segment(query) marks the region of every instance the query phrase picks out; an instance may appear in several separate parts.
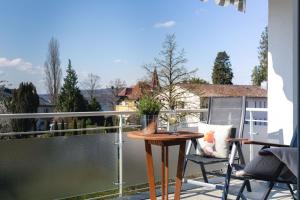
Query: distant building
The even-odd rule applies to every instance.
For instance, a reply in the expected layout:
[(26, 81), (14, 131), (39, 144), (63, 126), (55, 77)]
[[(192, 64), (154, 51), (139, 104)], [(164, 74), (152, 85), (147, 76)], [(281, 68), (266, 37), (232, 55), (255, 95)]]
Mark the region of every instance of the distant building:
[(50, 102), (50, 100), (43, 97), (39, 95), (39, 104), (38, 111), (36, 112), (41, 113), (49, 113), (54, 112), (55, 106), (55, 105)]
[[(50, 102), (49, 95), (39, 95), (39, 102), (38, 113), (50, 113), (54, 112), (55, 108), (55, 105)], [(51, 120), (46, 118), (39, 118), (41, 119), (37, 119), (36, 124), (37, 130), (40, 131), (49, 129), (49, 127), (47, 127)]]
[(119, 100), (116, 106), (116, 111), (137, 111), (137, 104), (140, 98), (145, 94), (146, 94), (150, 93), (150, 89), (151, 89), (150, 85), (144, 82), (140, 82), (135, 85), (136, 86), (131, 87), (127, 87), (125, 88), (118, 94)]
[(154, 91), (158, 91), (160, 87), (159, 82), (158, 76), (156, 68), (155, 68), (152, 74), (152, 78), (150, 83), (143, 81), (138, 82), (137, 84), (132, 87), (127, 87), (122, 90), (118, 95), (119, 99), (118, 103), (116, 106), (116, 111), (136, 111), (137, 109), (137, 104), (140, 98), (144, 95), (149, 95), (153, 93)]
[[(246, 107), (251, 108), (267, 108), (267, 90), (256, 86), (248, 85), (224, 85), (202, 84), (182, 84), (177, 87), (176, 91), (182, 95), (178, 100), (177, 105), (177, 109), (193, 109), (208, 108), (208, 101), (209, 97), (239, 97), (246, 96)], [(190, 116), (185, 119), (187, 123), (192, 122), (198, 121), (199, 119), (204, 121), (207, 120), (207, 115), (203, 114), (199, 116)], [(267, 112), (263, 112), (254, 114), (254, 119), (261, 120), (267, 120)], [(249, 114), (247, 112), (246, 118), (247, 120)], [(265, 123), (261, 123), (257, 125), (265, 125)]]

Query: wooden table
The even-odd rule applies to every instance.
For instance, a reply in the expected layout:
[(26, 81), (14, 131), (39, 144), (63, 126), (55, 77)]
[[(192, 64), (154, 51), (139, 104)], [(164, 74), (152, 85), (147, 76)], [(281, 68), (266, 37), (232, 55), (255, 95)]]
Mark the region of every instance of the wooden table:
[(195, 138), (199, 138), (203, 137), (203, 134), (191, 132), (183, 131), (179, 131), (175, 134), (171, 134), (168, 132), (160, 132), (156, 134), (145, 134), (141, 131), (132, 131), (134, 132), (129, 132), (127, 136), (134, 139), (140, 139), (145, 141), (145, 145), (147, 166), (147, 172), (150, 191), (150, 196), (151, 200), (156, 200), (155, 182), (153, 162), (151, 144), (161, 146), (161, 169), (162, 177), (161, 175), (162, 196), (162, 200), (168, 199), (168, 173), (169, 169), (168, 156), (168, 146), (178, 145), (180, 146), (179, 150), (177, 170), (176, 180), (175, 187), (175, 200), (180, 200), (180, 194), (182, 182), (183, 170), (184, 161), (185, 153), (186, 141)]

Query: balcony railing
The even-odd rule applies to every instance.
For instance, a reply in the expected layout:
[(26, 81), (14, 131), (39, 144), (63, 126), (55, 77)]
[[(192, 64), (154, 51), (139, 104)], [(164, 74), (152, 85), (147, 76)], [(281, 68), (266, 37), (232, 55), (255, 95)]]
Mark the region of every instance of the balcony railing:
[[(144, 149), (142, 143), (127, 139), (125, 131), (140, 128), (139, 124), (128, 124), (124, 123), (124, 119), (137, 113), (133, 111), (123, 112), (110, 111), (106, 112), (42, 113), (1, 114), (0, 118), (5, 119), (27, 119), (74, 118), (107, 116), (112, 116), (117, 118), (117, 125), (106, 127), (94, 127), (60, 130), (48, 130), (24, 132), (14, 132), (0, 133), (1, 138), (0, 143), (0, 171), (4, 172), (5, 176), (0, 177), (0, 181), (6, 186), (0, 189), (0, 199), (8, 199), (14, 195), (20, 194), (29, 199), (36, 198), (68, 198), (74, 196), (79, 196), (87, 194), (91, 197), (100, 195), (104, 196), (117, 195), (121, 196), (131, 190), (136, 190), (137, 186), (144, 186), (147, 181), (145, 167)], [(245, 120), (249, 122), (250, 138), (260, 131), (254, 130), (257, 126), (253, 123), (258, 122), (255, 118), (253, 113), (260, 112), (267, 112), (267, 109), (257, 109), (247, 108), (250, 118)], [(192, 110), (182, 109), (175, 112), (192, 116), (199, 119), (200, 113), (207, 113), (207, 109), (198, 109)], [(175, 147), (170, 149), (170, 166), (176, 166), (177, 149)], [(184, 129), (187, 128), (197, 130), (197, 121), (188, 121), (181, 124)], [(200, 175), (197, 166), (189, 170), (189, 176), (196, 177)], [(99, 133), (103, 130), (118, 130), (112, 133)], [(154, 156), (159, 156), (159, 152), (154, 149)], [(56, 136), (56, 133), (63, 133), (67, 135), (63, 136)], [(78, 135), (69, 135), (65, 133), (72, 133), (77, 131)], [(162, 111), (161, 114), (167, 114), (173, 111)], [(170, 176), (175, 175), (175, 171), (170, 170)], [(253, 149), (251, 146), (250, 153), (250, 158), (253, 153)], [(166, 124), (161, 124), (161, 128), (166, 128)], [(21, 139), (13, 139), (16, 135)]]

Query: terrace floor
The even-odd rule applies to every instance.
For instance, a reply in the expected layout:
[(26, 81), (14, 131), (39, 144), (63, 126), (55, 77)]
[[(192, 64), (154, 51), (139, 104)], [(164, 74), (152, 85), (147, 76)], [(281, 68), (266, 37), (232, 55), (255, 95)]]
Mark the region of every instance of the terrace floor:
[[(192, 185), (188, 184), (184, 184), (182, 188), (181, 199), (190, 200), (214, 200), (221, 199), (222, 194), (222, 190), (213, 190), (210, 188), (203, 187), (199, 187)], [(259, 200), (261, 199), (266, 187), (267, 187), (267, 183), (265, 182), (252, 181), (251, 184), (253, 191), (250, 193), (245, 190), (244, 194), (247, 199), (255, 200)], [(289, 190), (278, 187), (274, 187), (268, 199), (279, 200), (288, 200), (292, 199)], [(236, 195), (240, 188), (242, 182), (237, 180), (231, 180), (230, 194), (228, 197), (229, 200), (236, 199)], [(149, 199), (149, 192), (144, 192), (131, 196), (124, 197), (117, 199), (128, 200), (126, 199), (134, 200)], [(174, 199), (173, 190), (174, 192), (174, 187), (170, 185), (169, 192), (169, 199)], [(161, 199), (160, 194), (160, 188), (156, 190), (159, 199)], [(216, 178), (211, 182), (220, 182), (220, 179)]]

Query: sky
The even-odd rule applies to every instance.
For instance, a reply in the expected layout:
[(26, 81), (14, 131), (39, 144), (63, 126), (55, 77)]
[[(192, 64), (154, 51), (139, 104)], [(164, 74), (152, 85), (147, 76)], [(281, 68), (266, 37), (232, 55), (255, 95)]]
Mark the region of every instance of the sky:
[(234, 75), (233, 84), (251, 84), (251, 72), (254, 66), (258, 64), (257, 51), (261, 34), (268, 22), (268, 7), (267, 0), (251, 0), (247, 1), (246, 13), (238, 12), (234, 6), (222, 7), (216, 5), (213, 0), (202, 2), (198, 0), (43, 0), (0, 0), (0, 80), (7, 80), (13, 88), (23, 81), (30, 81), (35, 84), (39, 93), (46, 93), (44, 73), (44, 64), (47, 54), (49, 40), (53, 37), (59, 41), (61, 66), (64, 75), (69, 58), (79, 77), (79, 84), (83, 82), (89, 73), (98, 74), (101, 78), (101, 84), (103, 88), (107, 86), (111, 80), (118, 78), (126, 81), (128, 86), (135, 84), (137, 80), (141, 79), (147, 74), (141, 66), (152, 62), (158, 55), (167, 34), (175, 34), (179, 50), (184, 48), (188, 62), (184, 66), (189, 70), (198, 69), (195, 75), (211, 82), (211, 70), (218, 51), (226, 51), (230, 57)]

